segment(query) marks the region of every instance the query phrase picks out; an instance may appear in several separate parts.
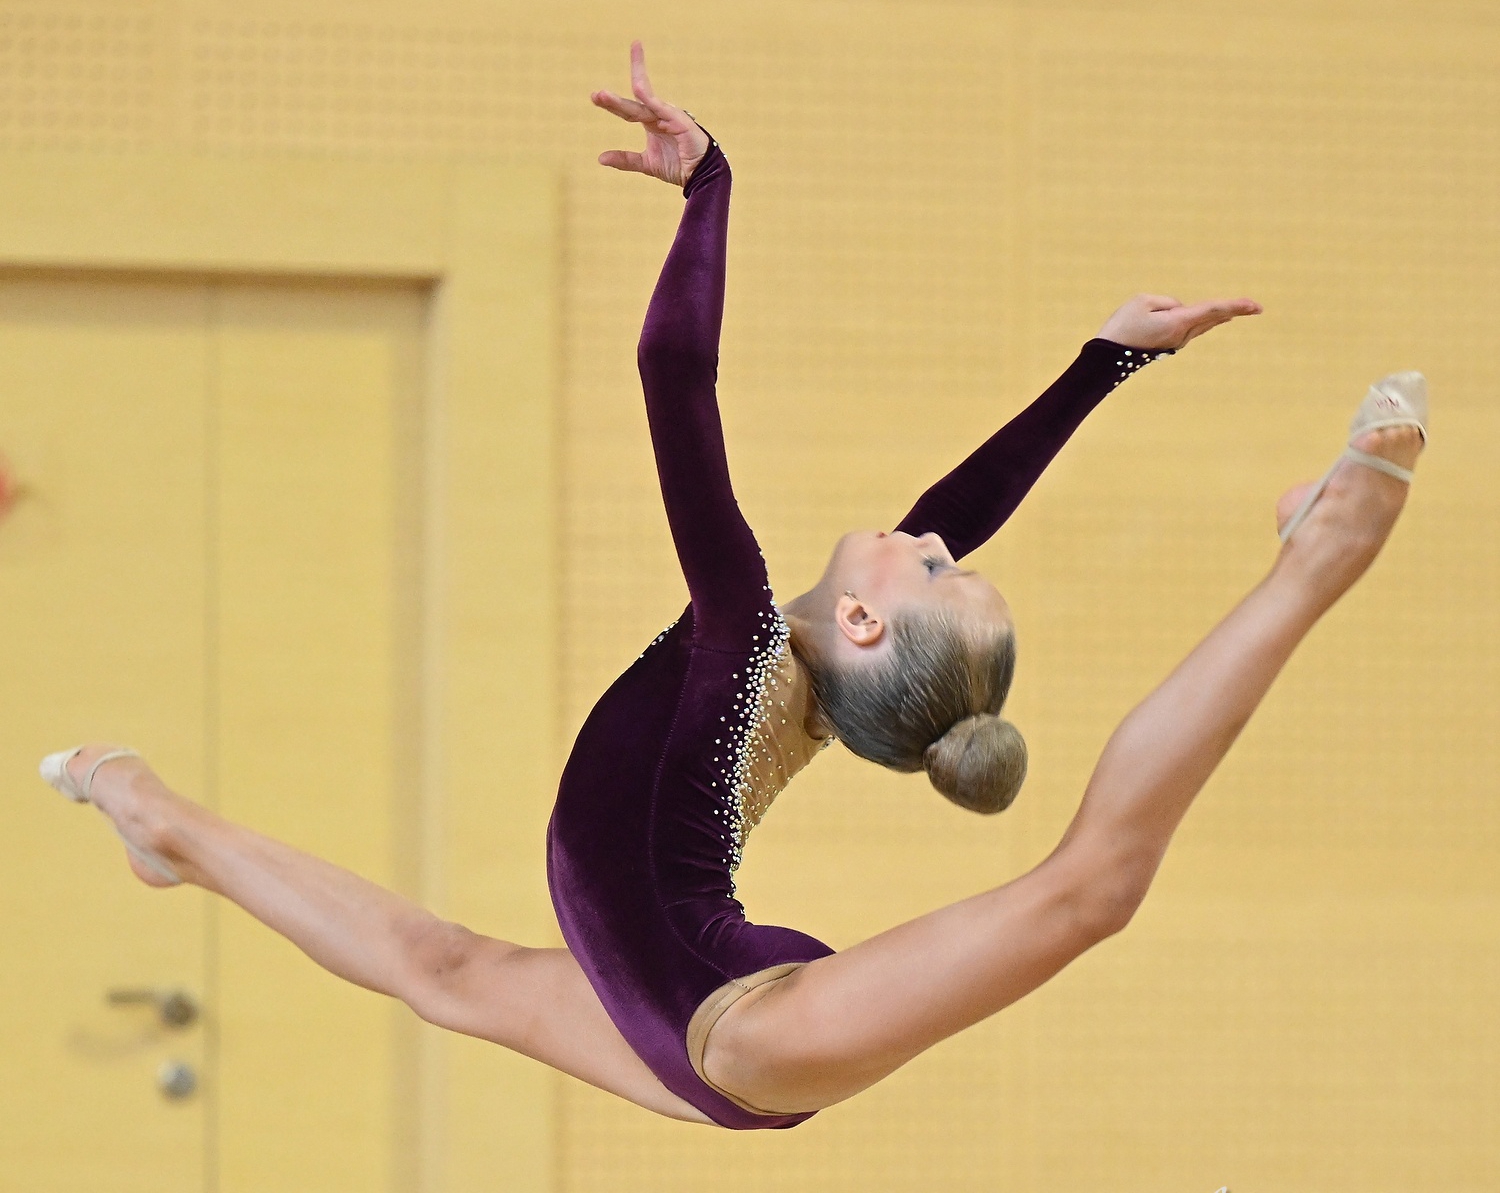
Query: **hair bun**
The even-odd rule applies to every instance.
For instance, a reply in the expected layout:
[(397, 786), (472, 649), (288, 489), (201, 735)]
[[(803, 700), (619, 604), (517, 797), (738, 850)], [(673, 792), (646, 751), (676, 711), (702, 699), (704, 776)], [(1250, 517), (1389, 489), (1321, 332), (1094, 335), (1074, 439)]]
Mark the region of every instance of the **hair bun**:
[(990, 814), (1003, 811), (1014, 801), (1026, 777), (1028, 753), (1024, 740), (1014, 725), (995, 714), (981, 713), (961, 719), (924, 751), (922, 765), (934, 787), (952, 802), (976, 812)]

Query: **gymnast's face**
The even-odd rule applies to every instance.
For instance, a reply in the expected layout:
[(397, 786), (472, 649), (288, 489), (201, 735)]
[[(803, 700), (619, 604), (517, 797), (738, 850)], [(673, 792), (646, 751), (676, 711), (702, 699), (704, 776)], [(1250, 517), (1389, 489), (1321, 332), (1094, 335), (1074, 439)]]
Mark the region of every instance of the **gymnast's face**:
[(973, 624), (1009, 629), (1012, 625), (1011, 609), (994, 585), (979, 573), (958, 566), (941, 537), (932, 532), (918, 537), (902, 532), (859, 531), (844, 536), (835, 549), (829, 568), (838, 590), (835, 615), (839, 630), (857, 646), (873, 646), (884, 637), (884, 629), (894, 611), (911, 609), (946, 610)]

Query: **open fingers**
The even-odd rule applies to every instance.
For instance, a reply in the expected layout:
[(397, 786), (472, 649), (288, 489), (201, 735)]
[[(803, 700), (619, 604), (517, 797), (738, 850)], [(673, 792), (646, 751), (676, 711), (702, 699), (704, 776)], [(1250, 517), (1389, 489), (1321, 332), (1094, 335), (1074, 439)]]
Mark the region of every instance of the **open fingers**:
[(604, 90), (592, 92), (590, 97), (593, 104), (627, 121), (640, 124), (647, 134), (645, 152), (609, 151), (598, 156), (599, 163), (614, 169), (642, 173), (676, 185), (683, 185), (703, 159), (712, 142), (688, 113), (656, 96), (646, 72), (643, 47), (639, 41), (631, 43), (631, 83), (633, 98)]
[(638, 39), (631, 44), (631, 70), (632, 90), (637, 99), (644, 103), (655, 96), (651, 86), (645, 65), (643, 45)]
[(657, 118), (651, 109), (634, 100), (618, 96), (608, 91), (598, 91), (591, 94), (591, 99), (594, 104), (628, 121), (641, 123), (654, 122)]
[(646, 172), (643, 155), (637, 152), (616, 150), (603, 152), (598, 156), (598, 160), (601, 165), (628, 172)]
[(1251, 299), (1220, 299), (1207, 301), (1183, 308), (1178, 313), (1180, 317), (1189, 322), (1211, 319), (1222, 322), (1243, 315), (1253, 315), (1261, 313), (1262, 307)]
[(644, 124), (650, 131), (666, 135), (679, 135), (692, 128), (692, 121), (685, 113), (664, 101), (653, 97), (646, 103), (618, 96), (608, 91), (599, 91), (591, 94), (591, 102), (627, 121)]
[(657, 123), (658, 131), (674, 135), (684, 133), (694, 126), (694, 122), (683, 110), (654, 96), (646, 101), (644, 106), (651, 114)]
[(1260, 314), (1262, 309), (1258, 303), (1248, 299), (1207, 301), (1175, 312), (1185, 333), (1185, 343), (1222, 324), (1239, 317)]

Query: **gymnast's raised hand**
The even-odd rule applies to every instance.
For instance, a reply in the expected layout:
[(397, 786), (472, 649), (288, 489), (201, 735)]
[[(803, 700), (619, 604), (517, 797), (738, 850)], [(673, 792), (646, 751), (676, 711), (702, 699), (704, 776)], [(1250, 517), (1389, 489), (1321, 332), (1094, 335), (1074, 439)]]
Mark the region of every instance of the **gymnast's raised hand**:
[[(124, 838), (134, 874), (153, 887), (189, 882), (228, 897), (340, 977), (401, 999), (428, 1022), (502, 1044), (668, 1117), (738, 1129), (789, 1127), (873, 1084), (934, 1044), (1009, 1006), (1127, 923), (1144, 898), (1178, 824), (1300, 640), (1372, 561), (1398, 517), (1423, 436), (1418, 375), (1400, 375), (1372, 391), (1349, 452), (1319, 486), (1290, 492), (1278, 511), (1286, 541), (1268, 575), (1112, 734), (1063, 840), (1030, 872), (838, 951), (795, 929), (752, 923), (735, 896), (734, 875), (751, 830), (792, 776), (834, 741), (886, 769), (923, 773), (945, 798), (981, 814), (1007, 808), (1026, 777), (1026, 745), (1002, 712), (1014, 673), (1016, 630), (1009, 606), (990, 580), (958, 563), (998, 531), (1088, 413), (1137, 370), (1222, 322), (1260, 310), (1247, 299), (1185, 305), (1149, 295), (1127, 301), (1048, 389), (922, 495), (894, 530), (854, 529), (836, 541), (822, 575), (807, 592), (779, 601), (731, 485), (715, 389), (732, 175), (725, 155), (684, 112), (653, 95), (639, 45), (632, 47), (633, 99), (596, 91), (593, 103), (646, 128), (645, 151), (604, 153), (601, 163), (684, 186), (684, 210), (647, 314), (637, 355), (664, 509), (691, 602), (600, 698), (581, 729), (560, 781), (547, 840), (549, 884), (566, 948), (532, 948), (481, 936), (320, 860), (258, 835), (174, 794), (134, 753), (94, 744), (48, 757), (42, 773), (69, 797), (98, 806)], [(497, 791), (497, 799), (536, 799), (542, 793)]]
[(1237, 317), (1260, 314), (1262, 309), (1259, 303), (1246, 298), (1213, 300), (1186, 306), (1174, 298), (1159, 295), (1141, 294), (1130, 299), (1108, 319), (1098, 333), (1100, 338), (1138, 349), (1175, 351), (1205, 332)]
[(642, 44), (636, 40), (631, 47), (631, 78), (633, 99), (622, 97), (604, 89), (591, 93), (592, 103), (630, 122), (641, 124), (647, 136), (644, 151), (611, 150), (598, 155), (600, 164), (624, 171), (642, 173), (677, 186), (684, 186), (709, 149), (710, 138), (688, 113), (656, 96), (647, 75)]

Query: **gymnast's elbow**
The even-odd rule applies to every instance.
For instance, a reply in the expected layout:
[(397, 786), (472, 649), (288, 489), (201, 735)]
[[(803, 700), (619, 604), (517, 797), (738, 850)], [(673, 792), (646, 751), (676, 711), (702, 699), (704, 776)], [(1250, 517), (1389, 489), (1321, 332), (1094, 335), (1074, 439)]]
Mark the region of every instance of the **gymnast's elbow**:
[(699, 342), (697, 337), (681, 335), (671, 328), (647, 329), (642, 336), (637, 349), (637, 362), (640, 375), (647, 389), (676, 385), (693, 378), (707, 378), (711, 383), (717, 372), (717, 352)]
[(1083, 864), (1072, 867), (1064, 897), (1070, 923), (1087, 948), (1120, 933), (1130, 924), (1145, 898), (1159, 863), (1159, 857), (1149, 852), (1119, 848), (1100, 850)]

